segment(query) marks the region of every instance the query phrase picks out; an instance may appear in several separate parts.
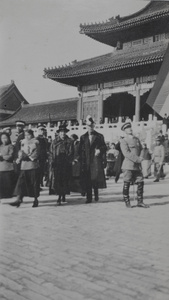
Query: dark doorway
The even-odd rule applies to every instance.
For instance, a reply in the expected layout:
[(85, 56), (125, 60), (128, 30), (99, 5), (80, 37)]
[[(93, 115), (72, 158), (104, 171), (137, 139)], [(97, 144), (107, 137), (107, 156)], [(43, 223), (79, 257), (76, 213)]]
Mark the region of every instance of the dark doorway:
[[(124, 121), (128, 116), (132, 121), (134, 114), (135, 116), (135, 97), (130, 94), (126, 92), (123, 93), (113, 94), (106, 99), (103, 103), (103, 117), (105, 118), (107, 117), (110, 121), (114, 122), (118, 121), (118, 116), (124, 117)], [(146, 102), (148, 97), (150, 93), (150, 91), (147, 92), (141, 96), (140, 111), (140, 120), (148, 120), (148, 116), (149, 114), (156, 115), (158, 119), (162, 119), (161, 118)]]
[(109, 118), (109, 120), (115, 121), (119, 116), (123, 117), (127, 117), (127, 116), (132, 119), (135, 112), (135, 97), (125, 92), (126, 93), (113, 94), (109, 97), (103, 102), (103, 116)]

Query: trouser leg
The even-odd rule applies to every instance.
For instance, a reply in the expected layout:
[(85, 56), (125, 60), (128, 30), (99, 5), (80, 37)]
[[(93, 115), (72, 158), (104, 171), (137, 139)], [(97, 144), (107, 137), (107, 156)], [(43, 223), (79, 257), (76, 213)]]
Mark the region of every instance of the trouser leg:
[(92, 202), (92, 184), (90, 170), (87, 174), (86, 179), (86, 183), (87, 197), (87, 202), (86, 200), (87, 203)]
[(99, 200), (98, 189), (97, 187), (94, 187), (94, 193), (95, 201), (98, 201)]

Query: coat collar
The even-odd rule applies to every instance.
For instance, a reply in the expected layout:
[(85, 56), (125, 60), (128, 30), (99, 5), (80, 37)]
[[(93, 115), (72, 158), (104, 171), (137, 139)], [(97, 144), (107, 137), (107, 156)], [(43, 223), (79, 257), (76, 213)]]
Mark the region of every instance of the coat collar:
[(89, 135), (87, 131), (85, 135), (86, 136), (86, 140), (85, 138), (86, 141), (86, 143), (89, 147), (93, 147), (92, 146), (94, 143), (97, 137), (97, 133), (94, 129), (92, 137), (92, 141), (90, 144)]

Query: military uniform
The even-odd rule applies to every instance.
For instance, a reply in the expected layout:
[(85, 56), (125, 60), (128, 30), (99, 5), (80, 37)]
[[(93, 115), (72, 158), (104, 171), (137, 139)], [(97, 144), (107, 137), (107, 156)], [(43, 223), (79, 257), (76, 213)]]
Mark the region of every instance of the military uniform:
[[(137, 191), (137, 196), (138, 206), (143, 207), (145, 207), (145, 204), (143, 202), (143, 191), (144, 185), (143, 176), (141, 168), (141, 163), (142, 159), (140, 155), (142, 148), (141, 144), (138, 138), (126, 132), (126, 136), (120, 140), (120, 144), (121, 150), (124, 156), (124, 160), (122, 165), (123, 175), (124, 184), (123, 187), (123, 197), (127, 207), (131, 207), (130, 203), (129, 192), (130, 184), (136, 182), (138, 186)], [(128, 122), (123, 125), (122, 128), (123, 131), (128, 128), (131, 128), (131, 123)]]

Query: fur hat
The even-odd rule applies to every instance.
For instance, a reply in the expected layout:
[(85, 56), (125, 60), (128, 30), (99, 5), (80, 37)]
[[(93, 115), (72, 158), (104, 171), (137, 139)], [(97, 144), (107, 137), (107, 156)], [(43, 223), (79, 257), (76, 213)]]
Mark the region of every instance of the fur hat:
[(68, 130), (67, 127), (64, 123), (62, 126), (61, 124), (56, 132), (59, 133), (61, 131), (69, 132), (69, 128)]
[(86, 125), (90, 126), (94, 124), (95, 123), (93, 119), (89, 114), (86, 118)]

